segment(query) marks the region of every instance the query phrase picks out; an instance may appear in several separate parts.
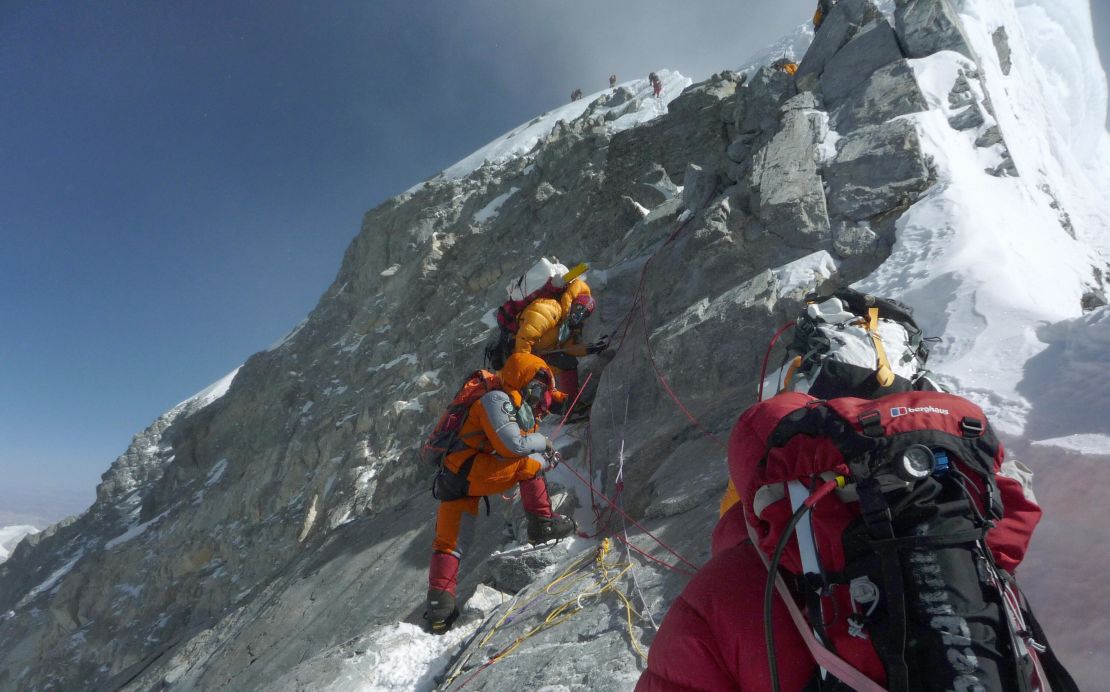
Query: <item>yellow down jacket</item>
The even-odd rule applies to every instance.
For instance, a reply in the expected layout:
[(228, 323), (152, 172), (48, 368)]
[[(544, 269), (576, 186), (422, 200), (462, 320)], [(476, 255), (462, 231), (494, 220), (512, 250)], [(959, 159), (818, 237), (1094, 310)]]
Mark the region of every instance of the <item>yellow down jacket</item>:
[(561, 350), (569, 355), (581, 357), (586, 355), (586, 344), (578, 344), (573, 333), (561, 343), (559, 337), (560, 327), (568, 315), (573, 300), (580, 294), (590, 294), (590, 287), (580, 279), (574, 279), (558, 299), (539, 299), (530, 304), (519, 316), (519, 327), (516, 337), (514, 352), (532, 353), (539, 355), (556, 350)]

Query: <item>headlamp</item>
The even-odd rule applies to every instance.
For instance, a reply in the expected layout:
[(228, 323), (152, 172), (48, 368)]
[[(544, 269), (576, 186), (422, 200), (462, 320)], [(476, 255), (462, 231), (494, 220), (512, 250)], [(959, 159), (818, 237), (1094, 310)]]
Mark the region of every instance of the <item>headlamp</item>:
[(925, 445), (914, 444), (904, 450), (901, 457), (895, 463), (896, 474), (902, 479), (909, 482), (914, 482), (927, 477), (932, 474), (936, 466), (936, 459), (931, 449)]

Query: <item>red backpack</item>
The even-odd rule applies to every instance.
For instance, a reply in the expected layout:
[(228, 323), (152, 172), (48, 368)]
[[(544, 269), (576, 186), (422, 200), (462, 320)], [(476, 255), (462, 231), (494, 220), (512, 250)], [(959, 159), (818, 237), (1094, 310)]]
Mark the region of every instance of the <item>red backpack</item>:
[(473, 372), (467, 377), (451, 401), (428, 437), (422, 449), (422, 458), (429, 464), (442, 465), (447, 454), (460, 450), (465, 445), (459, 436), (472, 404), (489, 392), (502, 389), (501, 379), (496, 373), (481, 369)]
[[(425, 462), (438, 467), (431, 486), (433, 497), (442, 501), (456, 500), (469, 495), (468, 475), (476, 454), (467, 459), (457, 473), (450, 471), (445, 464), (447, 455), (468, 448), (461, 436), (461, 431), (472, 405), (488, 392), (502, 389), (502, 382), (496, 373), (485, 370), (476, 370), (467, 377), (451, 401), (428, 437), (422, 449), (422, 457)], [(487, 514), (489, 507), (487, 499)]]
[[(980, 408), (960, 397), (942, 392), (902, 392), (875, 399), (842, 398), (823, 401), (801, 393), (783, 393), (748, 409), (734, 428), (730, 448), (730, 471), (739, 492), (752, 539), (768, 567), (763, 616), (773, 688), (777, 689), (777, 667), (770, 611), (777, 589), (815, 660), (839, 682), (857, 689), (879, 689), (871, 680), (883, 680), (891, 692), (961, 689), (1006, 692), (1068, 691), (1078, 689), (1054, 654), (1011, 573), (1022, 557), (1041, 511), (1016, 481), (1000, 474), (1004, 451)], [(826, 679), (820, 689), (842, 689)], [(794, 603), (795, 594), (804, 597), (804, 610)]]

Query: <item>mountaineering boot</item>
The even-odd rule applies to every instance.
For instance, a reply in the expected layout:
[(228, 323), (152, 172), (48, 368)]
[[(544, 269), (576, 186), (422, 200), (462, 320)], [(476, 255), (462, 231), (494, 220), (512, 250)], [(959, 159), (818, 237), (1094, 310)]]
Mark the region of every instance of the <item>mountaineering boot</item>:
[(447, 632), (458, 617), (459, 612), (456, 606), (456, 597), (451, 592), (433, 589), (429, 589), (427, 597), (427, 608), (424, 617), (428, 624), (429, 631), (433, 634), (443, 634)]
[(532, 545), (552, 540), (557, 540), (572, 534), (577, 528), (573, 519), (562, 515), (556, 514), (546, 517), (531, 513), (527, 513), (527, 528), (528, 540)]

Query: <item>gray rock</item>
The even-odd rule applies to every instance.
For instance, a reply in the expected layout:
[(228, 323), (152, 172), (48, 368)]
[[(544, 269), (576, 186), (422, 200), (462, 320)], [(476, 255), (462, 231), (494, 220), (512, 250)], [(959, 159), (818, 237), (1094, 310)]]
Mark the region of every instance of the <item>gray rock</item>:
[(931, 175), (923, 155), (914, 123), (904, 120), (896, 120), (887, 123), (858, 130), (840, 142), (836, 159), (825, 168), (825, 179), (829, 187), (829, 212), (854, 221), (860, 221), (907, 206), (932, 184)]
[(821, 76), (830, 60), (850, 41), (863, 26), (882, 18), (882, 14), (870, 0), (839, 0), (822, 23), (800, 64), (795, 77), (798, 81), (800, 90), (808, 90), (817, 82), (813, 79)]
[(531, 197), (532, 205), (534, 209), (540, 208), (553, 198), (561, 194), (556, 188), (546, 181), (542, 181), (535, 189)]
[(985, 172), (996, 177), (1019, 177), (1019, 172), (1008, 151), (1004, 151), (1001, 162), (994, 167), (985, 169)]
[(708, 171), (701, 166), (692, 163), (687, 166), (684, 178), (683, 193), (683, 199), (685, 208), (692, 211), (696, 211), (702, 208), (715, 194), (718, 188), (719, 177), (712, 171)]
[(1092, 289), (1082, 295), (1081, 306), (1084, 311), (1091, 311), (1108, 305), (1107, 296), (1105, 292), (1099, 289)]
[(957, 14), (948, 0), (896, 0), (895, 19), (895, 29), (907, 57), (914, 58), (924, 57), (943, 50), (950, 50), (958, 52), (974, 60), (975, 56), (965, 36)]
[(983, 131), (977, 138), (975, 142), (976, 147), (985, 148), (1005, 143), (1000, 128), (996, 125), (992, 125)]
[(977, 103), (973, 103), (955, 114), (949, 117), (948, 122), (952, 128), (960, 131), (977, 128), (981, 126), (985, 123), (985, 119), (982, 110)]
[(729, 146), (726, 153), (730, 161), (737, 163), (743, 162), (750, 157), (752, 150), (752, 145), (755, 139), (754, 135), (742, 135), (732, 142)]
[(718, 105), (720, 101), (726, 100), (734, 95), (737, 88), (743, 81), (737, 73), (728, 71), (717, 74), (702, 82), (690, 85), (677, 97), (668, 104), (668, 112), (679, 115)]
[(638, 179), (630, 192), (634, 200), (644, 207), (651, 209), (678, 195), (678, 187), (672, 182), (665, 169), (661, 166), (655, 164)]
[(1003, 74), (1008, 76), (1012, 70), (1011, 50), (1009, 44), (1008, 34), (1005, 25), (999, 27), (992, 33), (992, 38), (1000, 63)]
[(742, 89), (741, 98), (736, 108), (735, 130), (742, 134), (770, 132), (777, 128), (781, 114), (780, 110), (782, 105), (797, 93), (794, 80), (781, 70), (765, 67), (759, 71)]
[(832, 128), (843, 135), (861, 127), (880, 124), (898, 116), (927, 110), (928, 104), (907, 61), (899, 60), (878, 70), (849, 94), (841, 105), (831, 113)]
[[(817, 145), (824, 139), (826, 132), (824, 119), (815, 111), (796, 110), (784, 104), (784, 114), (781, 128), (767, 146), (759, 152), (753, 165), (753, 209), (767, 231), (789, 243), (809, 243), (829, 237), (829, 224), (822, 182), (817, 172)], [(810, 98), (809, 94), (799, 94), (798, 99)]]
[(971, 91), (971, 86), (969, 78), (979, 79), (977, 74), (969, 74), (966, 70), (961, 68), (950, 92), (950, 101), (953, 94), (964, 94)]
[(968, 75), (965, 71), (961, 70), (948, 95), (948, 103), (954, 108), (956, 108), (976, 102), (976, 95), (972, 90)]
[[(1061, 226), (1073, 240), (1077, 237), (1075, 229), (1069, 213), (1064, 209), (1053, 189), (1048, 183), (1043, 183), (1037, 187), (1050, 198), (1050, 207), (1056, 212)], [(1101, 284), (1102, 282), (1101, 275), (1096, 271), (1095, 278)]]
[(830, 58), (820, 78), (820, 90), (826, 105), (831, 108), (843, 101), (853, 89), (863, 82), (878, 69), (904, 57), (899, 47), (893, 30), (884, 17), (860, 29), (857, 35)]
[(804, 92), (798, 94), (782, 104), (779, 110), (783, 113), (787, 113), (791, 111), (801, 111), (818, 109), (822, 107), (822, 102), (814, 92)]
[(490, 583), (496, 589), (510, 593), (516, 593), (528, 587), (545, 569), (559, 562), (565, 557), (565, 550), (557, 545), (551, 547), (526, 548), (519, 552), (510, 552), (494, 555), (487, 562)]

